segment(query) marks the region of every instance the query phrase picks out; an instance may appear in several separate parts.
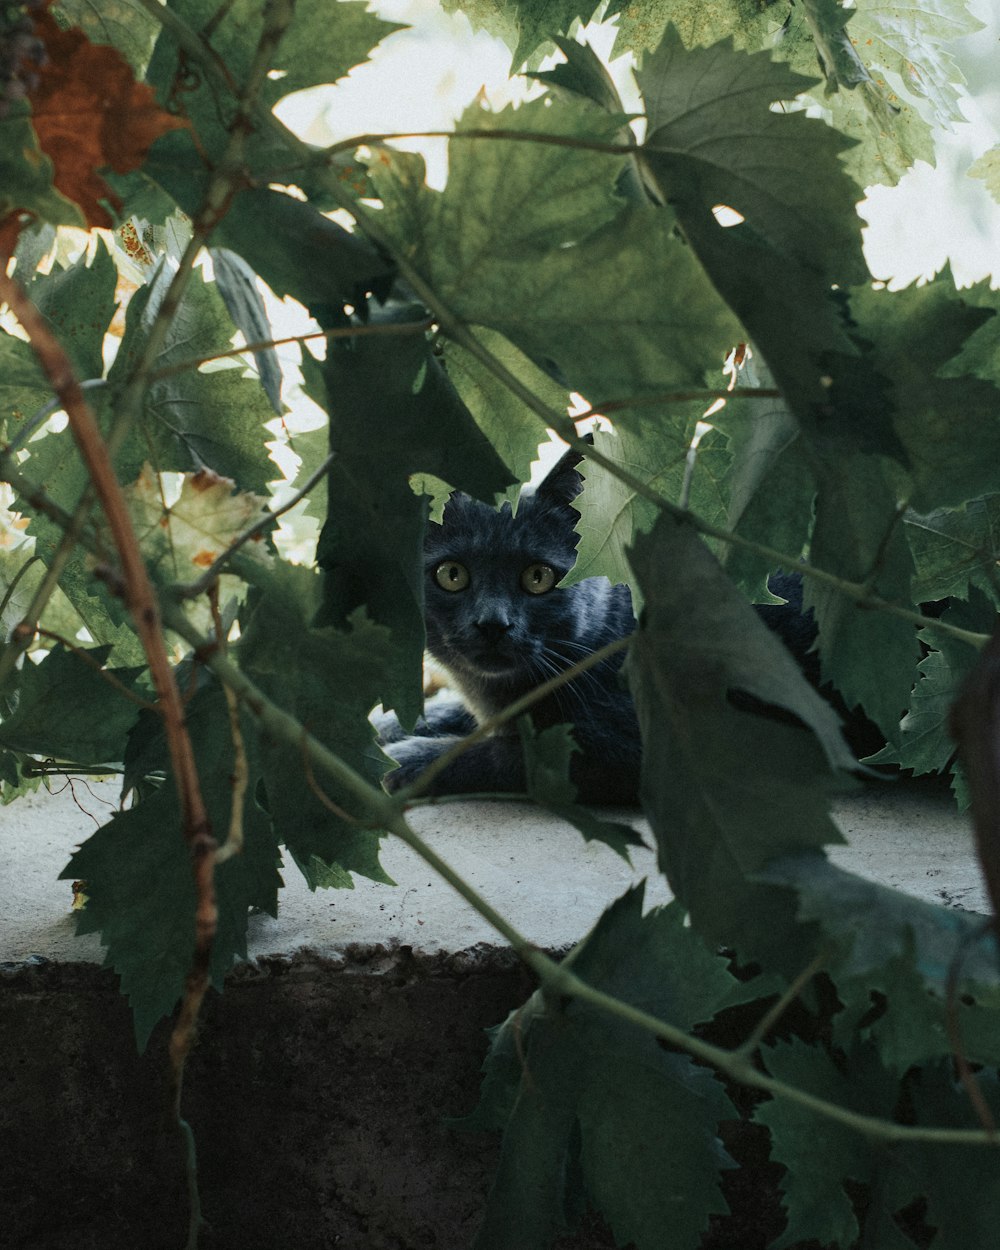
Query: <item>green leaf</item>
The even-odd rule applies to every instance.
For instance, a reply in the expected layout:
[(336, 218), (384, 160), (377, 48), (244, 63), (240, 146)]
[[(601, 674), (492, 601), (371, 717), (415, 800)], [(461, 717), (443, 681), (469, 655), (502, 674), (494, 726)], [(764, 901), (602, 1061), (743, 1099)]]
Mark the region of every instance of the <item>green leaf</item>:
[(129, 0), (102, 0), (101, 6), (96, 6), (89, 0), (59, 0), (52, 8), (65, 19), (65, 25), (81, 28), (91, 43), (112, 45), (118, 50), (140, 79), (152, 51), (156, 36), (162, 27), (154, 16)]
[[(83, 844), (60, 876), (86, 880), (88, 901), (78, 920), (78, 933), (99, 932), (107, 949), (106, 964), (116, 970), (132, 1005), (137, 1045), (142, 1051), (157, 1020), (172, 1010), (182, 994), (195, 949), (195, 894), (190, 853), (182, 835), (182, 823), (174, 782), (168, 771), (165, 781), (135, 807), (116, 815)], [(251, 906), (276, 915), (280, 857), (270, 820), (253, 798), (259, 766), (252, 720), (245, 716), (241, 722), (251, 779), (243, 815), (243, 851), (217, 868), (215, 878), (218, 925), (212, 948), (210, 974), (218, 989), (236, 957), (246, 958), (247, 915)], [(228, 828), (232, 794), (233, 746), (227, 706), (216, 685), (201, 690), (189, 704), (186, 717), (210, 823), (216, 837), (224, 837)], [(166, 756), (159, 719), (155, 726), (161, 756)]]
[[(392, 631), (393, 647), (383, 655), (387, 665), (382, 687), (374, 692), (373, 700), (395, 708), (403, 721), (414, 722), (422, 707), (421, 666), (423, 647), (423, 526), (427, 505), (409, 486), (413, 474), (427, 473), (489, 502), (512, 482), (509, 474), (447, 379), (424, 335), (387, 335), (331, 344), (324, 368), (330, 414), (330, 450), (337, 453), (329, 474), (329, 512), (320, 539), (317, 557), (326, 574), (322, 623), (342, 627), (359, 606), (366, 605), (372, 618)], [(388, 305), (376, 324), (418, 321), (422, 311), (411, 306)]]
[(641, 835), (629, 825), (620, 822), (603, 820), (576, 802), (576, 789), (569, 776), (570, 757), (578, 750), (570, 725), (554, 725), (535, 733), (529, 717), (524, 717), (518, 722), (524, 749), (528, 793), (541, 806), (576, 827), (587, 841), (602, 841), (629, 863), (629, 847), (645, 845)]
[[(287, 564), (255, 572), (256, 591), (241, 616), (241, 637), (235, 653), (241, 668), (256, 685), (376, 788), (390, 762), (375, 745), (375, 734), (366, 717), (378, 699), (392, 644), (388, 630), (369, 621), (361, 611), (350, 617), (348, 630), (310, 627), (320, 604), (321, 580), (313, 571)], [(264, 737), (260, 744), (263, 796), (278, 836), (289, 849), (313, 889), (332, 880), (324, 867), (335, 865), (344, 871), (337, 882), (350, 887), (350, 871), (379, 881), (389, 881), (378, 861), (378, 834), (345, 819), (323, 803), (310, 782), (301, 748)], [(352, 799), (326, 778), (316, 778), (317, 785), (335, 806), (351, 812)]]
[(967, 599), (973, 586), (995, 600), (998, 592), (993, 579), (993, 571), (1000, 559), (1000, 494), (974, 499), (958, 509), (938, 509), (923, 515), (911, 512), (904, 517), (906, 535), (913, 555), (915, 570), (912, 594), (917, 601), (933, 601), (955, 597)]
[[(270, 106), (288, 94), (317, 85), (336, 82), (366, 60), (379, 41), (401, 27), (369, 13), (363, 0), (342, 0), (332, 5), (326, 0), (298, 0), (293, 19), (276, 48), (261, 97)], [(234, 96), (228, 100), (217, 96), (218, 87), (206, 76), (191, 85), (185, 93), (185, 110), (208, 154), (217, 158), (225, 145), (228, 124), (252, 64), (264, 25), (264, 12), (255, 0), (234, 0), (219, 17), (212, 29), (212, 49), (234, 86)], [(162, 27), (148, 72), (148, 80), (166, 96), (178, 67), (180, 49), (168, 27)], [(176, 17), (196, 31), (205, 26), (206, 14), (202, 0), (172, 0), (171, 8)], [(251, 152), (269, 141), (251, 138)], [(194, 152), (189, 138), (183, 150)]]
[(184, 980), (192, 964), (195, 941), (195, 892), (189, 857), (181, 833), (181, 817), (172, 786), (167, 784), (135, 808), (117, 814), (75, 852), (60, 878), (86, 880), (88, 903), (77, 919), (77, 934), (97, 932), (107, 949), (105, 963), (119, 974), (121, 991), (129, 997), (138, 1049), (142, 1052), (157, 1021), (172, 1010), (183, 992)]
[(53, 184), (53, 163), (42, 151), (30, 119), (28, 105), (20, 101), (12, 101), (0, 123), (0, 221), (17, 210), (26, 212), (54, 225), (85, 226), (85, 220), (79, 207), (56, 190)]
[(998, 983), (996, 940), (982, 934), (981, 918), (966, 912), (916, 899), (900, 891), (853, 875), (815, 854), (800, 854), (775, 860), (757, 874), (762, 881), (795, 889), (799, 895), (799, 918), (817, 922), (838, 947), (838, 967), (842, 975), (856, 979), (881, 968), (890, 960), (909, 958), (926, 984), (943, 998), (956, 950), (964, 944), (966, 948), (961, 971), (963, 988), (978, 985), (995, 987)]
[(73, 265), (42, 276), (36, 275), (27, 291), (67, 351), (79, 380), (100, 378), (104, 375), (103, 342), (116, 309), (115, 291), (117, 272), (108, 247), (102, 240), (98, 240), (92, 260), (88, 263), (86, 253)]
[[(679, 505), (687, 481), (689, 507), (702, 519), (717, 525), (726, 525), (725, 477), (729, 462), (725, 435), (709, 430), (698, 443), (690, 473), (688, 459), (703, 401), (665, 406), (661, 420), (621, 422), (613, 434), (594, 433), (594, 447), (651, 489)], [(650, 531), (660, 511), (657, 506), (596, 462), (585, 460), (581, 467), (587, 487), (574, 506), (580, 511), (578, 558), (566, 581), (570, 583), (592, 576), (605, 576), (612, 584), (627, 583), (632, 587), (633, 607), (638, 615), (642, 606), (642, 591), (632, 575), (627, 552), (639, 534)]]
[[(732, 398), (712, 419), (727, 435), (732, 467), (726, 483), (729, 500), (728, 515), (723, 524), (744, 538), (796, 556), (803, 552), (812, 526), (816, 486), (799, 427), (785, 403), (779, 398)], [(767, 576), (774, 571), (772, 562), (734, 543), (722, 556), (727, 574), (756, 601), (768, 601)]]
[[(196, 471), (205, 467), (234, 480), (240, 489), (266, 494), (266, 483), (279, 475), (265, 448), (269, 433), (263, 426), (274, 414), (259, 381), (244, 377), (242, 366), (230, 367), (228, 361), (222, 366), (188, 370), (152, 381), (147, 390), (141, 419), (133, 424), (118, 453), (115, 464), (121, 481), (135, 481), (148, 460), (156, 471)], [(215, 285), (195, 276), (188, 287), (184, 300), (172, 320), (163, 349), (158, 355), (153, 368), (162, 369), (199, 356), (230, 351), (234, 326)], [(108, 379), (114, 387), (123, 384), (130, 375), (159, 311), (172, 275), (167, 267), (161, 266), (151, 284), (137, 292), (128, 306), (124, 338)]]
[[(995, 1182), (996, 1162), (993, 1151), (987, 1148), (967, 1149), (960, 1153), (954, 1148), (924, 1143), (915, 1150), (914, 1171), (921, 1191), (927, 1198), (927, 1223), (937, 1230), (933, 1245), (935, 1250), (960, 1250), (971, 1245), (988, 1245), (993, 1238), (1000, 1219), (1000, 1196)], [(922, 1075), (914, 1096), (917, 1123), (956, 1128), (978, 1127), (967, 1093), (952, 1080), (949, 1063)], [(1000, 1116), (1000, 1093), (995, 1072), (984, 1071), (974, 1077), (995, 1121)]]
[(962, 0), (895, 0), (891, 4), (869, 1), (858, 5), (850, 25), (850, 35), (856, 46), (863, 49), (868, 65), (886, 70), (914, 97), (927, 103), (930, 117), (937, 126), (944, 126), (966, 120), (959, 106), (964, 95), (965, 78), (954, 58), (946, 49), (948, 45), (984, 27)]
[[(978, 651), (971, 645), (928, 627), (920, 632), (921, 642), (930, 649), (917, 667), (918, 678), (909, 699), (909, 708), (901, 722), (897, 739), (872, 758), (872, 762), (897, 764), (917, 774), (944, 771), (955, 756), (956, 744), (949, 725), (950, 710), (979, 657)], [(969, 604), (954, 601), (941, 616), (944, 623), (976, 632), (991, 633), (996, 620), (996, 609), (977, 591), (973, 591)]]
[[(28, 287), (30, 297), (49, 322), (69, 356), (79, 380), (103, 377), (103, 341), (115, 310), (116, 270), (106, 245), (98, 241), (93, 259), (88, 267), (86, 253), (69, 268), (57, 268), (45, 275), (34, 275)], [(5, 332), (0, 337), (0, 416), (5, 422), (9, 438), (17, 435), (18, 422), (34, 415), (54, 399), (51, 384), (39, 365), (29, 344)]]
[[(322, 214), (317, 207), (270, 187), (246, 188), (238, 195), (212, 238), (245, 258), (277, 296), (291, 295), (305, 305), (344, 304), (362, 305), (367, 290), (385, 296), (394, 266), (359, 234), (352, 234)], [(359, 169), (350, 179), (364, 191), (365, 172)], [(180, 200), (193, 211), (200, 189)], [(176, 179), (170, 179), (169, 185), (176, 186)]]
[(893, 379), (893, 426), (905, 450), (906, 462), (914, 486), (908, 502), (918, 513), (958, 506), (981, 495), (1000, 492), (1000, 390), (989, 382), (973, 376), (948, 377), (951, 363), (978, 328), (995, 336), (993, 307), (983, 306), (985, 294), (981, 287), (958, 293), (947, 270), (930, 283), (896, 292), (858, 288), (851, 294), (851, 311), (861, 336), (869, 342), (872, 362), (881, 375)]
[[(496, 329), (539, 365), (557, 372), (566, 385), (598, 403), (703, 385), (705, 374), (743, 334), (721, 304), (689, 250), (675, 234), (671, 214), (642, 206), (624, 210), (614, 190), (623, 160), (573, 146), (483, 139), (452, 140), (449, 183), (442, 194), (426, 189), (419, 158), (384, 154), (373, 174), (385, 207), (379, 219), (402, 252), (454, 313), (472, 323)], [(462, 119), (461, 129), (513, 129), (570, 139), (607, 141), (618, 122), (587, 101), (566, 95), (495, 114), (479, 111)]]
[[(892, 1155), (884, 1154), (876, 1143), (858, 1134), (854, 1129), (824, 1117), (821, 1124), (814, 1112), (779, 1096), (755, 1110), (754, 1120), (767, 1126), (772, 1136), (772, 1158), (787, 1168), (781, 1183), (788, 1215), (786, 1230), (773, 1245), (775, 1250), (784, 1250), (809, 1240), (846, 1249), (856, 1243), (859, 1230), (852, 1203), (844, 1189), (843, 1181), (873, 1182), (892, 1167)], [(772, 1076), (817, 1097), (865, 1115), (889, 1117), (898, 1093), (896, 1082), (882, 1069), (870, 1046), (849, 1055), (847, 1073), (841, 1072), (821, 1050), (797, 1041), (763, 1049), (762, 1058)], [(902, 1207), (903, 1200), (889, 1206)], [(879, 1197), (886, 1202), (884, 1189)], [(884, 1186), (890, 1178), (881, 1177)]]
[(991, 196), (1000, 204), (1000, 144), (984, 153), (967, 170), (968, 176), (983, 180)]
[(995, 1066), (1000, 1049), (996, 1031), (999, 996), (995, 987), (989, 988), (967, 985), (960, 997), (951, 1002), (941, 992), (928, 985), (915, 965), (913, 943), (907, 940), (905, 953), (856, 978), (845, 978), (833, 967), (839, 997), (845, 1005), (833, 1020), (833, 1043), (850, 1050), (858, 1035), (875, 1043), (883, 1065), (901, 1077), (913, 1067), (941, 1058), (954, 1056), (956, 1035), (961, 1038), (962, 1052), (970, 1062)]
[[(265, 342), (274, 337), (263, 300), (258, 288), (254, 271), (240, 256), (226, 248), (212, 248), (211, 252), (214, 276), (218, 290), (235, 325), (240, 329), (248, 343)], [(282, 411), (280, 392), (282, 379), (280, 364), (274, 347), (255, 350), (254, 359), (261, 383), (275, 412), (280, 415)]]
[[(501, 1162), (476, 1250), (541, 1250), (554, 1232), (572, 1222), (576, 1183), (608, 1220), (619, 1244), (634, 1243), (638, 1250), (660, 1250), (664, 1227), (679, 1250), (697, 1247), (710, 1215), (726, 1211), (718, 1186), (718, 1172), (732, 1165), (718, 1140), (718, 1122), (734, 1113), (717, 1080), (684, 1056), (665, 1053), (649, 1034), (578, 1001), (547, 1004), (539, 993), (496, 1032), (485, 1069), (484, 1102), (473, 1124), (505, 1122)], [(641, 886), (614, 903), (572, 958), (574, 971), (589, 984), (684, 1028), (712, 1016), (742, 991), (718, 958), (709, 954), (686, 926), (680, 907), (660, 908), (643, 917)]]
[[(90, 665), (77, 654), (58, 645), (38, 664), (26, 661), (18, 673), (16, 703), (0, 725), (0, 744), (15, 751), (49, 757), (86, 767), (117, 763), (123, 759), (126, 737), (139, 712), (136, 705), (97, 671), (105, 666), (111, 647), (87, 649)], [(111, 675), (127, 690), (135, 691), (140, 668), (111, 670)]]
[(0, 410), (6, 437), (16, 437), (20, 423), (31, 418), (52, 400), (52, 390), (39, 365), (29, 344), (5, 331), (0, 334)]
[[(811, 563), (852, 583), (862, 583), (888, 602), (908, 604), (911, 600), (912, 559), (902, 528), (897, 502), (886, 481), (883, 465), (872, 456), (844, 455), (827, 464), (820, 482), (810, 553)], [(839, 690), (849, 709), (860, 704), (890, 742), (897, 738), (900, 716), (907, 703), (919, 651), (914, 625), (886, 612), (867, 610), (832, 586), (806, 578), (804, 602), (815, 611), (822, 676)]]
[(534, 54), (553, 41), (559, 43), (557, 35), (569, 32), (576, 21), (587, 23), (599, 7), (591, 0), (468, 0), (442, 0), (445, 12), (461, 12), (476, 28), (483, 29), (506, 43), (513, 52), (511, 70), (516, 70), (529, 60), (536, 61)]
[[(513, 483), (502, 495), (514, 505), (522, 483), (527, 482), (545, 429), (538, 416), (518, 398), (479, 360), (463, 347), (446, 340), (442, 346), (442, 359), (446, 374), (479, 427), (509, 470)], [(566, 390), (541, 370), (499, 333), (480, 327), (474, 336), (497, 360), (555, 412), (564, 412), (569, 405)]]
[[(648, 129), (641, 161), (652, 173), (663, 201), (683, 206), (682, 217), (695, 210), (707, 214), (719, 202), (740, 213), (758, 239), (835, 282), (859, 281), (866, 272), (860, 248), (860, 222), (853, 210), (861, 191), (846, 175), (837, 157), (849, 145), (837, 132), (802, 112), (772, 111), (774, 102), (794, 99), (812, 81), (771, 60), (766, 53), (748, 54), (735, 50), (730, 40), (687, 51), (672, 24), (655, 53), (645, 58), (637, 77), (647, 109)], [(811, 176), (801, 177), (806, 166)]]
[[(789, 850), (842, 841), (827, 811), (834, 769), (855, 767), (831, 708), (807, 685), (795, 661), (733, 586), (691, 529), (663, 514), (650, 534), (641, 536), (630, 558), (647, 602), (627, 666), (643, 737), (642, 801), (657, 839), (660, 867), (706, 941), (734, 945), (745, 959), (766, 952), (785, 968), (792, 947), (802, 959), (802, 936), (793, 937), (790, 899), (778, 891), (752, 884), (751, 877), (770, 859)], [(774, 708), (783, 708), (810, 731), (782, 722)]]
[[(575, 39), (557, 36), (553, 40), (565, 59), (550, 69), (526, 75), (545, 84), (589, 99), (607, 112), (619, 116), (626, 113), (613, 79), (593, 49), (586, 43), (578, 43)], [(624, 142), (631, 132), (624, 127), (621, 133)]]
[[(293, 22), (281, 40), (264, 95), (272, 103), (294, 92), (321, 84), (336, 82), (369, 60), (371, 52), (392, 33), (407, 27), (386, 20), (369, 11), (365, 0), (340, 0), (333, 6), (326, 0), (297, 0)], [(228, 69), (240, 80), (243, 66), (249, 66), (254, 44), (245, 33), (260, 20), (261, 8), (252, 0), (236, 0), (213, 39), (213, 46), (223, 54)]]

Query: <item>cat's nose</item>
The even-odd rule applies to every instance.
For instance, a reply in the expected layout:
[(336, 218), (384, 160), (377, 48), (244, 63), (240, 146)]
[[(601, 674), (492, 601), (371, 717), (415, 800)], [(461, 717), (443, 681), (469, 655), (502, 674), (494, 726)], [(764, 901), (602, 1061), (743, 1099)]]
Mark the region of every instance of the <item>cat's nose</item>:
[(503, 617), (493, 617), (475, 621), (475, 627), (485, 641), (491, 645), (499, 643), (502, 639), (512, 628), (512, 622)]

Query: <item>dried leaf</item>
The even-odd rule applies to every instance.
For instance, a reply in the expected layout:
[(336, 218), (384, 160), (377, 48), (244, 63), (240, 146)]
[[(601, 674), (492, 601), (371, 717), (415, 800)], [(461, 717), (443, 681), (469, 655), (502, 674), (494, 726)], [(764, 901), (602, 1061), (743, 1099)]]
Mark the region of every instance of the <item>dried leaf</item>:
[(119, 209), (122, 203), (96, 171), (109, 167), (119, 174), (140, 168), (152, 143), (161, 134), (186, 124), (159, 107), (149, 86), (136, 82), (129, 66), (114, 47), (93, 45), (80, 29), (61, 30), (46, 11), (36, 17), (36, 33), (44, 42), (48, 60), (38, 73), (38, 84), (30, 94), (34, 126), (42, 151), (54, 162), (54, 186), (83, 210), (88, 226), (112, 227), (113, 221), (102, 200)]
[[(124, 490), (142, 550), (149, 560), (158, 565), (168, 564), (172, 578), (192, 579), (207, 568), (247, 529), (260, 518), (266, 500), (249, 492), (235, 492), (233, 481), (207, 469), (184, 475), (180, 496), (171, 506), (165, 506), (160, 478), (147, 462), (137, 481)], [(252, 541), (243, 548), (249, 553), (266, 559), (266, 548), (259, 542)]]

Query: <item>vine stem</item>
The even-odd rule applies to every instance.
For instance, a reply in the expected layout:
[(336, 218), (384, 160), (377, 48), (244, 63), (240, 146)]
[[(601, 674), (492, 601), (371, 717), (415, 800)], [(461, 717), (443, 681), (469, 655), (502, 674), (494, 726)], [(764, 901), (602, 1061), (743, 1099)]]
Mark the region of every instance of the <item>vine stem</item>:
[(313, 341), (364, 337), (405, 336), (426, 333), (434, 324), (432, 318), (425, 318), (419, 322), (409, 323), (387, 323), (331, 328), (278, 338), (255, 341), (227, 350), (191, 358), (152, 370), (148, 373), (148, 381), (153, 382), (197, 369), (205, 364), (246, 355), (276, 347)]
[(607, 644), (533, 689), (510, 704), (495, 715), (482, 722), (476, 729), (431, 762), (409, 786), (397, 792), (397, 797), (407, 804), (423, 793), (433, 780), (459, 756), (509, 722), (527, 711), (544, 697), (567, 684), (581, 674), (598, 665), (629, 646), (632, 640), (632, 634)]
[[(482, 345), (462, 319), (451, 310), (382, 225), (376, 213), (353, 197), (336, 177), (327, 172), (323, 187), (339, 206), (349, 212), (367, 236), (391, 253), (401, 274), (449, 337), (472, 354), (543, 422), (569, 444), (639, 495), (693, 528), (702, 535), (754, 553), (778, 567), (794, 571), (839, 591), (861, 607), (880, 610), (920, 627), (929, 627), (980, 650), (990, 636), (944, 623), (869, 593), (864, 585), (847, 580), (773, 548), (707, 522), (689, 510), (680, 507), (577, 437), (574, 421), (566, 414), (549, 408), (488, 349)], [(186, 22), (156, 0), (137, 0), (140, 5), (173, 35), (185, 53), (196, 60), (219, 87), (229, 92), (232, 87), (211, 49)], [(269, 111), (258, 105), (254, 118), (307, 164), (316, 164), (317, 152), (288, 129)], [(517, 132), (517, 138), (538, 143), (550, 141), (566, 146), (567, 136), (546, 136), (532, 132)], [(641, 152), (641, 145), (608, 145), (616, 154)], [(452, 138), (463, 132), (448, 131), (442, 136)], [(575, 140), (571, 146), (586, 145), (587, 141)], [(498, 131), (483, 132), (497, 138)]]
[[(566, 965), (556, 963), (534, 947), (420, 838), (407, 823), (398, 803), (379, 792), (340, 759), (309, 736), (294, 719), (263, 696), (228, 659), (199, 638), (200, 655), (225, 683), (231, 684), (254, 714), (266, 720), (268, 728), (307, 749), (310, 760), (342, 784), (374, 817), (383, 818), (386, 827), (405, 842), (461, 894), (515, 948), (538, 975), (550, 996), (569, 996), (626, 1020), (681, 1048), (738, 1081), (793, 1101), (870, 1137), (889, 1142), (914, 1141), (954, 1144), (996, 1144), (994, 1138), (980, 1131), (924, 1128), (901, 1125), (852, 1112), (759, 1072), (746, 1056), (710, 1045), (581, 981)], [(400, 269), (449, 335), (472, 353), (535, 413), (577, 447), (636, 492), (707, 536), (744, 546), (784, 567), (800, 567), (789, 556), (714, 527), (668, 500), (581, 442), (569, 418), (553, 412), (518, 381), (444, 304), (409, 262), (397, 256)], [(216, 76), (226, 77), (203, 40), (155, 0), (140, 0), (141, 5), (176, 36), (183, 47)], [(802, 573), (827, 583), (865, 606), (876, 607), (918, 624), (940, 624), (865, 593), (865, 588), (809, 566), (801, 566)], [(330, 190), (375, 241), (389, 242), (372, 215), (330, 179)], [(180, 607), (164, 604), (164, 617), (173, 629), (190, 640), (192, 631)], [(986, 638), (965, 631), (948, 631), (977, 646)], [(280, 126), (268, 113), (268, 125)], [(280, 127), (287, 143), (291, 133)], [(247, 92), (247, 114), (253, 100)]]
[(193, 646), (200, 660), (235, 691), (243, 706), (258, 720), (263, 731), (297, 747), (312, 765), (332, 778), (356, 800), (363, 816), (350, 818), (383, 829), (400, 839), (445, 881), (503, 937), (538, 977), (550, 1001), (569, 996), (651, 1033), (719, 1071), (732, 1080), (798, 1104), (870, 1138), (890, 1143), (918, 1142), (955, 1145), (998, 1145), (996, 1136), (983, 1131), (910, 1126), (856, 1113), (761, 1072), (741, 1047), (731, 1051), (709, 1043), (585, 983), (565, 963), (558, 963), (536, 947), (422, 838), (409, 823), (402, 808), (401, 796), (389, 796), (380, 791), (305, 730), (300, 723), (266, 696), (238, 667), (198, 632), (178, 605), (164, 602), (163, 615), (168, 626)]
[[(209, 958), (218, 918), (214, 886), (214, 841), (201, 791), (191, 740), (186, 727), (183, 702), (167, 654), (160, 622), (158, 601), (144, 563), (108, 447), (77, 380), (68, 357), (46, 322), (16, 281), (0, 271), (0, 294), (26, 333), (37, 358), (65, 409), (76, 445), (87, 468), (91, 489), (101, 505), (120, 561), (122, 594), (131, 614), (144, 651), (156, 692), (182, 815), (182, 832), (190, 851), (196, 893), (194, 962), (188, 976), (180, 1016), (171, 1037), (170, 1048), (177, 1127), (184, 1141), (190, 1205), (189, 1247), (194, 1248), (201, 1219), (196, 1179), (191, 1177), (191, 1134), (179, 1112), (181, 1076), (194, 1025), (208, 981)], [(85, 521), (78, 508), (74, 522), (82, 528)]]
[(331, 452), (295, 493), (278, 508), (267, 510), (262, 517), (241, 533), (212, 563), (205, 573), (194, 582), (184, 585), (175, 585), (174, 592), (178, 597), (185, 598), (196, 597), (209, 589), (231, 559), (239, 549), (293, 508), (313, 489), (327, 472), (336, 455)]
[(373, 211), (351, 198), (339, 184), (331, 181), (330, 193), (349, 211), (372, 240), (392, 253), (401, 273), (419, 299), (430, 309), (442, 330), (483, 365), (540, 420), (589, 461), (599, 465), (635, 493), (702, 535), (756, 554), (778, 567), (797, 572), (837, 591), (864, 608), (877, 609), (919, 627), (931, 627), (980, 650), (988, 640), (989, 635), (961, 629), (874, 595), (864, 583), (852, 582), (781, 551), (708, 522), (689, 509), (679, 506), (587, 443), (576, 431), (573, 418), (548, 406), (477, 338), (461, 317), (452, 312), (405, 254), (393, 246), (394, 240)]

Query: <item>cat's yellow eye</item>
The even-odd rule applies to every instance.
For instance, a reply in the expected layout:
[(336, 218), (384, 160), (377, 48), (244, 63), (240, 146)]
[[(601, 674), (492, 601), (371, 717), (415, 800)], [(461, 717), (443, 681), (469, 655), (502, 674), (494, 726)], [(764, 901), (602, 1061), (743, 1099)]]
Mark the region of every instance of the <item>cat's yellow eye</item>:
[(554, 587), (558, 579), (555, 570), (549, 565), (542, 563), (532, 563), (521, 574), (521, 587), (529, 593), (537, 595), (545, 593)]
[(445, 561), (436, 567), (434, 574), (437, 584), (443, 589), (450, 592), (462, 591), (468, 587), (471, 579), (467, 569), (461, 564), (455, 561)]

